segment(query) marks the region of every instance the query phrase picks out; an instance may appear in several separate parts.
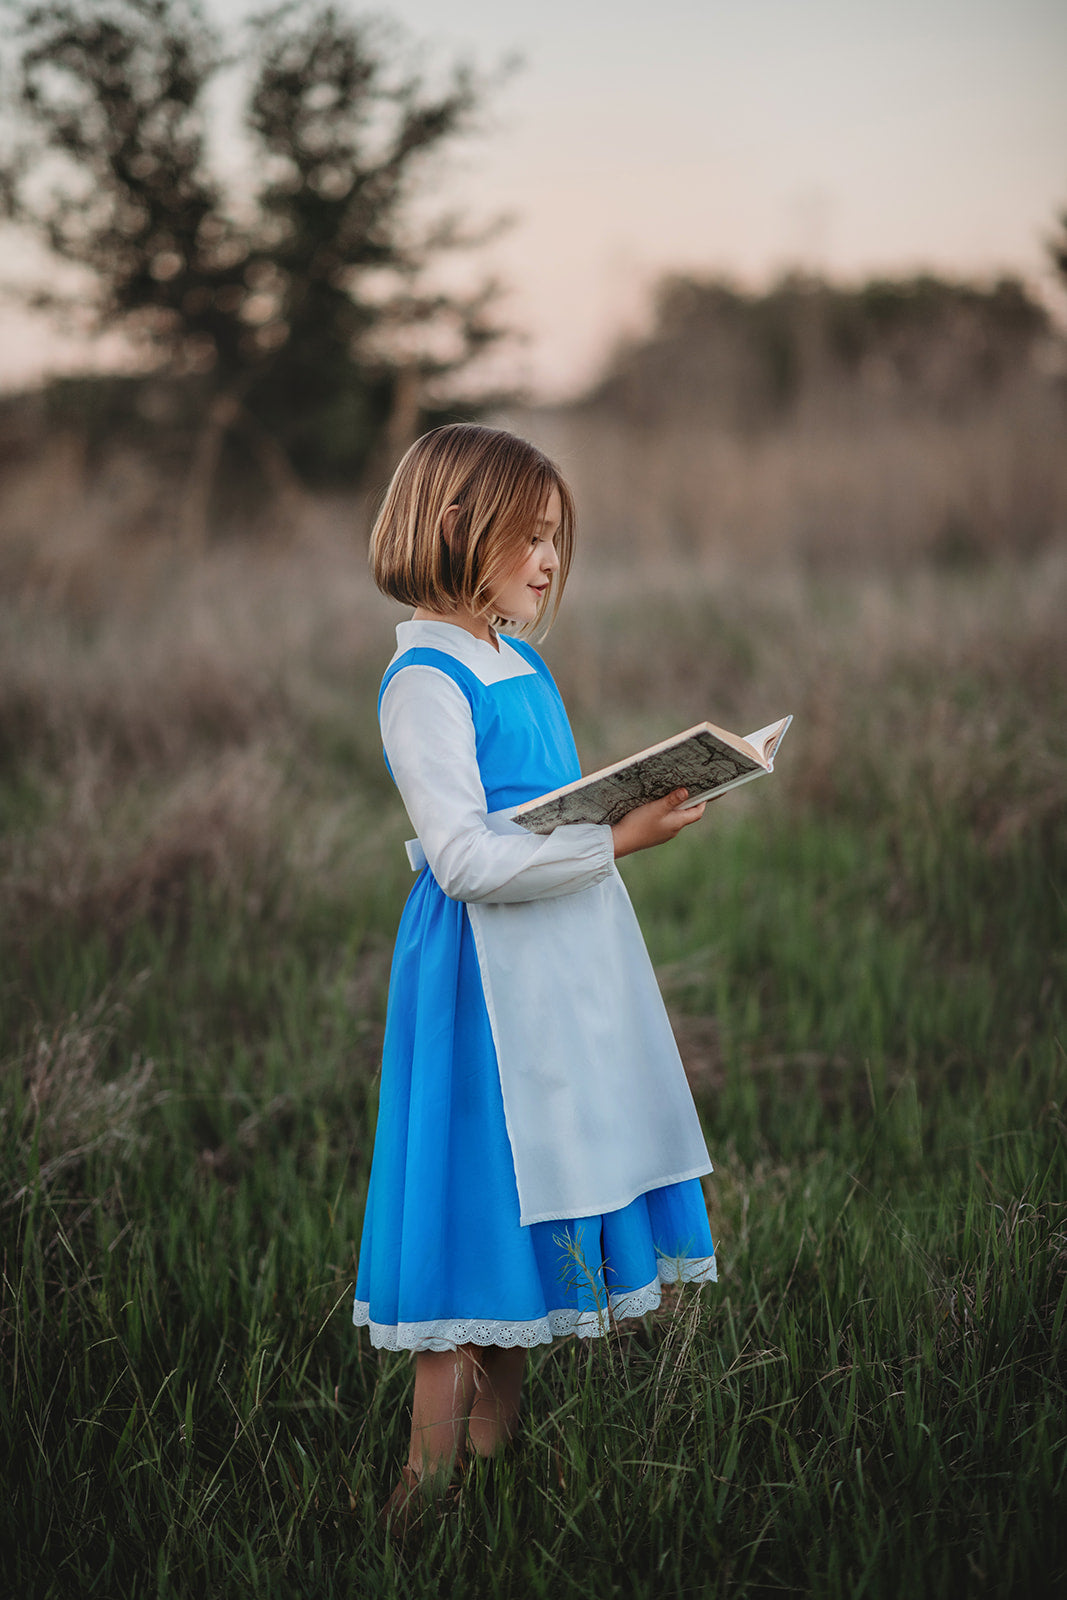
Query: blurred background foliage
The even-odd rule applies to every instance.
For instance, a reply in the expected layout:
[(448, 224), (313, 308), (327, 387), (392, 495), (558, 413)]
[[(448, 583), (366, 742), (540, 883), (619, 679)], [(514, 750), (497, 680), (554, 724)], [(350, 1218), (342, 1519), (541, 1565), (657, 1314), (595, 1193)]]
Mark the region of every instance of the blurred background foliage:
[(499, 336), (488, 282), (465, 294), (442, 292), (426, 276), (440, 258), (473, 242), (457, 218), (416, 211), (439, 152), (469, 132), (486, 87), (461, 66), (435, 91), (410, 72), (384, 29), (328, 6), (276, 6), (248, 23), (250, 50), (241, 67), (247, 182), (228, 177), (209, 129), (208, 100), (215, 80), (234, 60), (194, 0), (110, 0), (103, 4), (8, 4), (18, 26), (18, 65), (8, 92), (22, 137), (12, 139), (0, 167), (0, 187), (9, 220), (34, 234), (56, 257), (88, 274), (73, 303), (52, 289), (36, 291), (35, 303), (124, 334), (145, 373), (121, 380), (85, 379), (44, 394), (31, 449), (58, 428), (83, 433), (96, 463), (103, 443), (144, 456), (172, 490), (175, 473), (185, 483), (178, 505), (191, 536), (203, 538), (213, 495), (233, 481), (259, 501), (305, 484), (355, 481), (391, 428), (407, 438), (424, 408), (449, 395), (449, 382)]
[[(488, 234), (430, 204), (436, 165), (474, 132), (494, 85), (460, 64), (431, 88), (385, 28), (311, 1), (267, 10), (249, 23), (238, 69), (246, 170), (241, 178), (221, 159), (209, 112), (215, 80), (235, 67), (234, 49), (192, 0), (8, 1), (16, 59), (7, 79), (8, 139), (0, 158), (0, 195), (8, 218), (82, 275), (75, 290), (38, 286), (33, 303), (85, 326), (121, 332), (129, 357), (111, 373), (63, 379), (0, 402), (0, 527), (16, 545), (33, 539), (32, 523), (98, 512), (118, 536), (178, 538), (192, 548), (233, 532), (292, 533), (312, 514), (308, 496), (348, 494), (356, 511), (417, 432), (441, 418), (485, 414), (507, 398), (488, 391), (478, 363), (505, 335), (491, 281), (448, 289), (441, 269)], [(1067, 452), (1063, 451), (1067, 343), (1048, 312), (1018, 280), (965, 284), (927, 276), (846, 287), (795, 273), (762, 293), (683, 275), (660, 282), (648, 331), (621, 344), (584, 400), (545, 415), (520, 412), (515, 420), (573, 463), (589, 538), (656, 556), (758, 558), (784, 549), (804, 560), (980, 559), (1001, 546), (1043, 548), (1067, 519)], [(1050, 249), (1062, 272), (1067, 251), (1062, 233)]]

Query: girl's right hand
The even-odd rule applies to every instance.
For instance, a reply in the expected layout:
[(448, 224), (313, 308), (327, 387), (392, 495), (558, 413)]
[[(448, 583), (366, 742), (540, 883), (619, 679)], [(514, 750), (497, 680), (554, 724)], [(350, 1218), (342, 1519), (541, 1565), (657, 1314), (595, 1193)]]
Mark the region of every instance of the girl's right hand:
[(636, 808), (612, 826), (615, 859), (670, 840), (685, 827), (703, 817), (707, 802), (703, 802), (691, 808), (683, 809), (688, 796), (688, 789), (680, 788), (659, 800), (646, 803)]

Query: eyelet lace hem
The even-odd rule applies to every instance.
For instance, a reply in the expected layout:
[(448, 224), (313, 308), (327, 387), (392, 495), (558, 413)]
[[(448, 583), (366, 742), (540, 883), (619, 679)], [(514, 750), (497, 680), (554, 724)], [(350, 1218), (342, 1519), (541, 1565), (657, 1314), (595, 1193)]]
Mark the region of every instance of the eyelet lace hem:
[(588, 1310), (567, 1308), (551, 1310), (543, 1317), (526, 1322), (456, 1319), (451, 1318), (391, 1325), (371, 1321), (369, 1302), (356, 1301), (353, 1312), (353, 1324), (369, 1329), (372, 1346), (379, 1349), (445, 1352), (466, 1344), (532, 1348), (561, 1336), (600, 1337), (609, 1333), (611, 1321), (642, 1316), (659, 1307), (662, 1283), (693, 1282), (699, 1285), (717, 1281), (715, 1255), (703, 1258), (680, 1259), (660, 1258), (657, 1279), (639, 1289), (608, 1294), (608, 1308)]

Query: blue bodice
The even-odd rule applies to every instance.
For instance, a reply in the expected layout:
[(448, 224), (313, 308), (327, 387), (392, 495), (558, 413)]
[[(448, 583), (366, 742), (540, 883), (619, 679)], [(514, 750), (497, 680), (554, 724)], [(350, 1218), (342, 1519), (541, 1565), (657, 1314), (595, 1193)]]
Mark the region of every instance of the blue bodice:
[(489, 812), (503, 811), (574, 781), (581, 776), (579, 758), (561, 697), (539, 654), (523, 642), (509, 637), (509, 643), (534, 670), (493, 683), (484, 683), (463, 663), (444, 651), (423, 647), (410, 649), (393, 660), (383, 679), (378, 702), (394, 675), (408, 665), (429, 666), (449, 677), (462, 691), (470, 705), (475, 734), (478, 765)]

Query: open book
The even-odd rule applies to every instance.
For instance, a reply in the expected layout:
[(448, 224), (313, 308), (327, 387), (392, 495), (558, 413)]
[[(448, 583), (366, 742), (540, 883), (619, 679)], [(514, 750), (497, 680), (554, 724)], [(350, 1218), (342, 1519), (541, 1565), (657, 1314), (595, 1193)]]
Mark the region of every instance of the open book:
[(546, 834), (561, 824), (580, 823), (614, 824), (639, 805), (661, 798), (682, 786), (690, 791), (685, 806), (693, 806), (773, 770), (773, 758), (793, 717), (788, 716), (743, 738), (725, 731), (708, 722), (700, 723), (660, 743), (550, 793), (524, 803), (512, 813), (512, 819), (533, 833)]

